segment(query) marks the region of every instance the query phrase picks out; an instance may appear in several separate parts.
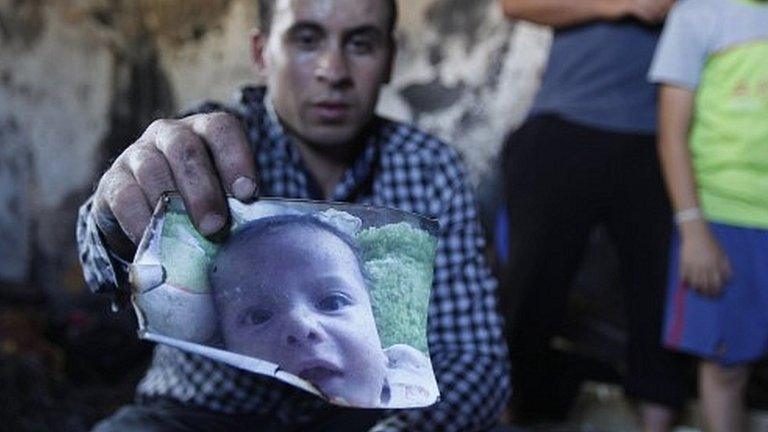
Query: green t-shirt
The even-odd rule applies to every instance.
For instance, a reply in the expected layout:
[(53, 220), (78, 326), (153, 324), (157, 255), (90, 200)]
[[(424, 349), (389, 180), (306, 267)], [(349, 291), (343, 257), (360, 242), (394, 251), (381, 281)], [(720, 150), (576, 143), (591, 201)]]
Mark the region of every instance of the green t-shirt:
[(768, 228), (768, 3), (743, 0), (685, 0), (678, 3), (670, 14), (649, 75), (652, 81), (686, 87), (697, 91), (689, 142), (701, 206), (708, 219), (738, 226)]

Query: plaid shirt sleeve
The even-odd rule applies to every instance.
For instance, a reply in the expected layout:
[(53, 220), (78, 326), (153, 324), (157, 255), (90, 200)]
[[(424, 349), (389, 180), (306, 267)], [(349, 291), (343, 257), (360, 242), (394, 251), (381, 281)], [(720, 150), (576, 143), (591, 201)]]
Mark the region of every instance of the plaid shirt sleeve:
[(442, 398), (436, 405), (422, 409), (396, 411), (373, 428), (374, 432), (427, 430), (454, 431), (474, 431), (487, 429), (495, 423), (510, 394), (508, 353), (502, 334), (502, 322), (496, 310), (496, 297), (497, 283), (492, 276), (483, 256), (484, 240), (481, 233), (475, 198), (464, 180), (467, 176), (454, 151), (447, 151), (433, 176), (435, 197), (442, 204), (441, 230), (436, 261), (435, 278), (430, 308), (428, 333), (432, 360)]
[(80, 260), (83, 270), (85, 279), (92, 292), (116, 295), (120, 293), (124, 283), (127, 279), (128, 264), (111, 255), (103, 243), (92, 212), (93, 196), (84, 203), (79, 212), (76, 230), (76, 236)]

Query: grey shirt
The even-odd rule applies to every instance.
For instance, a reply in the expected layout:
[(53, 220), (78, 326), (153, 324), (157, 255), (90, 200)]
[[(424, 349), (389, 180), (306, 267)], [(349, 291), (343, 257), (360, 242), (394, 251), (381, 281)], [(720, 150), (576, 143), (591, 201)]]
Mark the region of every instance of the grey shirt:
[(647, 82), (646, 76), (660, 32), (660, 26), (646, 26), (634, 20), (625, 20), (618, 22), (598, 22), (556, 30), (547, 69), (530, 115), (550, 113), (559, 115), (568, 120), (579, 124), (613, 132), (651, 134), (655, 132), (656, 88)]

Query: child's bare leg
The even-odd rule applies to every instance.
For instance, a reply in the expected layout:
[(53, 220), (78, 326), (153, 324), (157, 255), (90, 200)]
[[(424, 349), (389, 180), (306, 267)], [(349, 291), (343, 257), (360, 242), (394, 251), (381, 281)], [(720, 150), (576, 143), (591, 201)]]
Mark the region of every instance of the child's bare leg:
[(706, 423), (706, 430), (710, 432), (735, 432), (744, 430), (744, 397), (750, 369), (746, 366), (725, 367), (709, 361), (702, 361), (699, 366), (699, 389), (703, 412)]
[(644, 432), (667, 432), (671, 430), (675, 415), (674, 411), (668, 407), (658, 404), (647, 402), (643, 402), (640, 406), (640, 412), (643, 429)]

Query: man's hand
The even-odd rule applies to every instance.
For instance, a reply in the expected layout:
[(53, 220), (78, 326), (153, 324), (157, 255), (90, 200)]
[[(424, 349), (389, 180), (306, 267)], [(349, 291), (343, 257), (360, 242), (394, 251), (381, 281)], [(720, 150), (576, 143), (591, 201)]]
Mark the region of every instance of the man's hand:
[(662, 23), (674, 2), (674, 0), (630, 0), (629, 9), (629, 14), (633, 16), (644, 23), (652, 25)]
[(101, 179), (94, 198), (94, 212), (98, 226), (109, 246), (121, 257), (129, 258), (150, 220), (154, 207), (164, 192), (179, 191), (193, 222), (202, 235), (209, 236), (215, 234), (227, 225), (229, 215), (225, 197), (227, 193), (243, 201), (252, 200), (257, 193), (255, 165), (253, 156), (240, 123), (235, 117), (225, 113), (196, 114), (180, 120), (158, 120), (151, 124), (137, 141), (128, 147), (115, 161)]
[(705, 295), (712, 296), (717, 296), (731, 275), (731, 268), (728, 258), (712, 234), (706, 222), (701, 219), (684, 223), (681, 228), (682, 240), (680, 262), (680, 276), (682, 280), (694, 289)]

